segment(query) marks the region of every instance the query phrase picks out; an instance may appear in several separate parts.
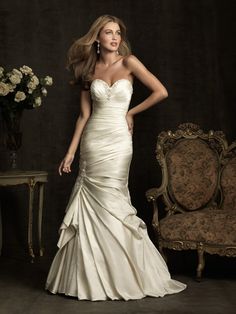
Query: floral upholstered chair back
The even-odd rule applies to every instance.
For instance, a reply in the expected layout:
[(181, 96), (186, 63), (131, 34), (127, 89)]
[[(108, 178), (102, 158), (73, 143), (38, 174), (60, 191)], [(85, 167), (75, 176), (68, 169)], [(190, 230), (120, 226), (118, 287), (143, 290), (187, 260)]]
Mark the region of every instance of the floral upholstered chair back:
[(222, 168), (220, 182), (221, 186), (222, 198), (221, 208), (224, 210), (229, 211), (234, 211), (236, 214), (236, 141), (229, 146), (229, 147), (222, 161), (223, 166)]
[(224, 134), (221, 132), (213, 132), (205, 133), (195, 124), (186, 123), (180, 125), (174, 133), (170, 131), (161, 133), (158, 138), (157, 147), (157, 158), (162, 168), (163, 176), (164, 200), (167, 206), (167, 210), (169, 215), (175, 212), (194, 211), (214, 204), (216, 198), (219, 190), (219, 171), (221, 156), (227, 144), (224, 139)]

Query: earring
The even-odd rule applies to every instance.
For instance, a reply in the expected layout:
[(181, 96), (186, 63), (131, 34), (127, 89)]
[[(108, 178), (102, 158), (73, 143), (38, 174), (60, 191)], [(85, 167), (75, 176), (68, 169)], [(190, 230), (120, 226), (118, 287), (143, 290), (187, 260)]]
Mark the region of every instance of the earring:
[(100, 44), (101, 43), (97, 42), (97, 54), (100, 54)]
[(116, 51), (117, 55), (119, 55), (119, 51), (118, 50)]

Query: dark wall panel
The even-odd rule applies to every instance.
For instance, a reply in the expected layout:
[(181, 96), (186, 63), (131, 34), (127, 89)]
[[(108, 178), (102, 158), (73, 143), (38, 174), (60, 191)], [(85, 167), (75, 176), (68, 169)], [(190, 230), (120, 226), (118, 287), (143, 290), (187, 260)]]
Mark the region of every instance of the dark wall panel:
[[(155, 144), (157, 134), (162, 130), (173, 129), (180, 123), (189, 121), (200, 124), (203, 128), (222, 129), (230, 141), (236, 138), (236, 128), (234, 116), (235, 98), (235, 70), (236, 51), (234, 42), (236, 25), (235, 18), (236, 8), (235, 1), (193, 0), (128, 0), (124, 1), (106, 0), (72, 0), (62, 1), (50, 0), (10, 1), (0, 0), (0, 64), (9, 69), (25, 64), (31, 66), (38, 76), (51, 75), (55, 81), (40, 109), (24, 112), (22, 121), (23, 145), (19, 152), (19, 163), (22, 169), (40, 169), (49, 171), (49, 181), (46, 187), (44, 215), (44, 240), (48, 255), (54, 251), (58, 236), (57, 232), (78, 170), (78, 158), (74, 161), (73, 172), (70, 176), (58, 177), (57, 167), (66, 150), (73, 132), (74, 124), (79, 113), (79, 89), (68, 85), (70, 74), (65, 70), (66, 52), (72, 41), (85, 33), (95, 18), (106, 13), (115, 15), (123, 19), (128, 28), (128, 36), (134, 53), (163, 83), (168, 88), (169, 98), (162, 103), (139, 115), (135, 118), (134, 145), (134, 155), (130, 173), (130, 189), (133, 203), (137, 208), (139, 214), (150, 226), (151, 210), (145, 199), (145, 190), (160, 183), (160, 171), (155, 160)], [(4, 237), (4, 248), (24, 245), (24, 226), (27, 195), (23, 190), (2, 189), (1, 196), (3, 211)], [(148, 91), (139, 82), (135, 82), (135, 91), (131, 106), (136, 105), (148, 95)], [(0, 169), (4, 170), (8, 161), (7, 153), (1, 145)], [(21, 236), (16, 236), (19, 231)]]

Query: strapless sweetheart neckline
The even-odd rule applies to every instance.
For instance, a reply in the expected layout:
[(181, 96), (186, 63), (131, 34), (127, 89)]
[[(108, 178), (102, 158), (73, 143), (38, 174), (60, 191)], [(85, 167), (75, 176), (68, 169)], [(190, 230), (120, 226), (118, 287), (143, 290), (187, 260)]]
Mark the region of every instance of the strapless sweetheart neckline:
[(105, 81), (101, 79), (97, 78), (98, 79), (94, 79), (91, 84), (91, 85), (96, 81), (100, 81), (104, 83), (104, 85), (105, 85), (110, 89), (112, 88), (117, 84), (122, 81), (128, 81), (130, 83), (131, 87), (133, 87), (132, 83), (129, 79), (123, 78), (117, 80), (112, 84), (110, 85)]

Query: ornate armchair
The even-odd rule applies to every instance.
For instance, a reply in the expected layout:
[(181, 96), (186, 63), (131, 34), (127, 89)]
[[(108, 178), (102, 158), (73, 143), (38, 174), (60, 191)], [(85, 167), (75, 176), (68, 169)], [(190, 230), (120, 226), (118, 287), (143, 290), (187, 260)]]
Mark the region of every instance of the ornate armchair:
[[(197, 250), (198, 254), (197, 279), (200, 280), (204, 266), (204, 252), (228, 256), (236, 256), (236, 150), (236, 144), (228, 145), (223, 132), (219, 131), (204, 132), (197, 125), (190, 123), (180, 125), (176, 131), (161, 132), (158, 137), (156, 149), (156, 157), (162, 169), (162, 182), (160, 188), (152, 188), (146, 192), (147, 199), (153, 203), (153, 220), (152, 224), (158, 240), (159, 250), (165, 258), (163, 248), (178, 250)], [(159, 220), (159, 197), (165, 204), (165, 216)]]

